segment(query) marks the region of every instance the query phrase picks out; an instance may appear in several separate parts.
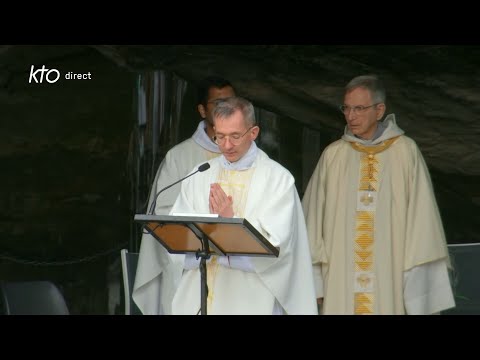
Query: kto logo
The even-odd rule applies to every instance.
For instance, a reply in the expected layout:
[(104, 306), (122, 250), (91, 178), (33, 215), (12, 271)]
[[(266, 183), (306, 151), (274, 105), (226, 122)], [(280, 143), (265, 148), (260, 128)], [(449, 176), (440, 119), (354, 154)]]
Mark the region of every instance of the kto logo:
[(40, 68), (34, 71), (34, 65), (31, 66), (31, 67), (29, 79), (29, 83), (32, 83), (32, 79), (35, 83), (42, 83), (44, 79), (49, 83), (53, 83), (57, 82), (60, 77), (60, 72), (56, 69), (46, 69), (44, 64), (41, 69)]

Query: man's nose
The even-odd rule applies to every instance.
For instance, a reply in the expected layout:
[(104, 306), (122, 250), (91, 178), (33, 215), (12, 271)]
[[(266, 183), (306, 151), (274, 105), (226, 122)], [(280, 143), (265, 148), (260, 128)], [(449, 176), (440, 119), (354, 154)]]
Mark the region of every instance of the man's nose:
[(227, 136), (225, 139), (225, 142), (224, 147), (228, 149), (232, 148), (235, 145), (231, 142), (230, 137)]

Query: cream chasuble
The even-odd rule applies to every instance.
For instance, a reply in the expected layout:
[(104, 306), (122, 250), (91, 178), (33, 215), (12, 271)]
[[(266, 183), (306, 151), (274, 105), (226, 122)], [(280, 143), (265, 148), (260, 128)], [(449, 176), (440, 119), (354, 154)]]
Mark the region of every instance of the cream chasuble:
[[(231, 257), (220, 257), (226, 266), (220, 265), (218, 256), (213, 256), (207, 263), (207, 284), (208, 288), (207, 305), (207, 314), (214, 315), (230, 314), (234, 315), (243, 314), (256, 314), (271, 315), (275, 298), (263, 284), (255, 273), (242, 271), (228, 266)], [(233, 208), (235, 217), (244, 217), (244, 211), (249, 191), (251, 178), (253, 173), (253, 168), (244, 171), (227, 170), (222, 168), (215, 182), (219, 183), (224, 191), (234, 199)], [(200, 277), (199, 268), (185, 272), (172, 304), (173, 314), (198, 314), (200, 310), (200, 296), (192, 296), (192, 288), (198, 288), (195, 292), (200, 291)]]
[(403, 131), (397, 127), (393, 114), (385, 119), (386, 128), (383, 134), (373, 143), (366, 146), (347, 131), (342, 139), (330, 144), (323, 153), (306, 189), (303, 202), (314, 268), (317, 277), (317, 297), (324, 297), (323, 314), (376, 314), (433, 313), (454, 306), (453, 298), (447, 272), (448, 256), (446, 242), (427, 167), (419, 150), (413, 140), (403, 135)]
[[(184, 182), (179, 196), (171, 213), (209, 213), (209, 191), (211, 182), (219, 182), (226, 193), (232, 196), (235, 216), (244, 217), (275, 246), (280, 248), (279, 258), (245, 257), (240, 261), (234, 256), (213, 258), (207, 265), (207, 280), (209, 287), (207, 302), (207, 314), (266, 314), (279, 313), (275, 310), (280, 307), (286, 314), (317, 314), (312, 269), (303, 213), (292, 175), (283, 167), (270, 159), (259, 148), (250, 167), (240, 170), (227, 170), (222, 164), (223, 156), (212, 160), (210, 170), (193, 177)], [(198, 268), (184, 270), (175, 292), (172, 308), (173, 314), (198, 314), (200, 309), (200, 276)]]

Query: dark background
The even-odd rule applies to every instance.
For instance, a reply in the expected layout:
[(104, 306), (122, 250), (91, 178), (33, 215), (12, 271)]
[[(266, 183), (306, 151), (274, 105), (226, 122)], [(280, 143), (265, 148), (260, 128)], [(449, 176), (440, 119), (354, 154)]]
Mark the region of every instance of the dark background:
[[(347, 46), (233, 45), (106, 46), (52, 46), (2, 45), (0, 49), (0, 129), (2, 136), (0, 147), (2, 174), (0, 178), (0, 280), (51, 280), (59, 286), (72, 314), (119, 314), (123, 312), (119, 250), (133, 245), (137, 230), (131, 219), (140, 208), (135, 196), (145, 197), (154, 171), (165, 151), (172, 145), (192, 134), (198, 121), (194, 99), (194, 85), (203, 76), (213, 73), (227, 77), (236, 87), (239, 94), (248, 98), (256, 105), (262, 127), (260, 146), (293, 173), (301, 195), (323, 147), (342, 135), (344, 124), (343, 116), (337, 109), (343, 86), (354, 76), (364, 73), (377, 73), (385, 79), (387, 90), (387, 113), (394, 112), (400, 127), (418, 143), (430, 169), (449, 243), (480, 243), (480, 167), (479, 82), (480, 46)], [(158, 138), (155, 158), (151, 143), (143, 144), (149, 163), (141, 171), (138, 119), (138, 80), (159, 69), (185, 80), (187, 84), (179, 118), (171, 118), (180, 124), (172, 137), (171, 127)], [(62, 76), (56, 83), (28, 83), (31, 65), (58, 69)], [(69, 71), (76, 73), (91, 73), (91, 80), (66, 80), (62, 77)], [(143, 181), (138, 180), (138, 174), (144, 174)]]

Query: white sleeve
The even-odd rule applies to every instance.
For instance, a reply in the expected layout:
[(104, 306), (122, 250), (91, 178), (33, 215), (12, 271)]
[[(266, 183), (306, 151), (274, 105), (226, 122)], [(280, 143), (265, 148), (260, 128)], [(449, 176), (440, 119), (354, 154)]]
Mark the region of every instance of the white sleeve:
[(200, 258), (197, 259), (195, 254), (189, 253), (188, 252), (185, 256), (184, 267), (185, 270), (191, 270), (199, 267), (200, 262)]
[(218, 258), (218, 264), (222, 265), (222, 266), (231, 268), (247, 272), (255, 272), (254, 266), (253, 265), (249, 256), (222, 256)]
[(323, 298), (324, 296), (323, 277), (321, 271), (321, 265), (313, 265), (313, 270), (314, 280), (315, 286), (316, 298)]
[(447, 264), (445, 259), (441, 259), (414, 267), (404, 273), (404, 298), (406, 313), (410, 315), (425, 315), (439, 312), (455, 306), (455, 304), (449, 278)]

